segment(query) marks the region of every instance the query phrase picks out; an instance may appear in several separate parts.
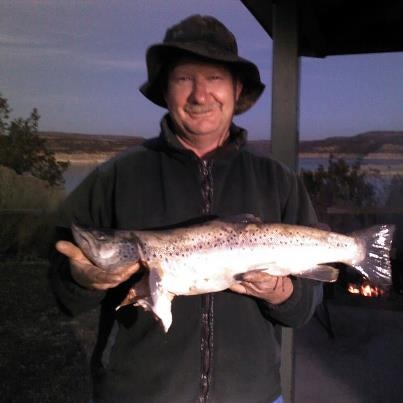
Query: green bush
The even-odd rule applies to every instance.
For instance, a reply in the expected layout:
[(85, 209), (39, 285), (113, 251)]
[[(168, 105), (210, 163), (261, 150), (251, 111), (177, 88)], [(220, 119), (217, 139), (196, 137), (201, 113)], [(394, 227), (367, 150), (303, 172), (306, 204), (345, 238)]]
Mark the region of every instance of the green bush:
[[(331, 206), (336, 207), (361, 208), (376, 206), (378, 202), (377, 192), (375, 187), (370, 181), (367, 173), (361, 169), (361, 165), (359, 160), (350, 166), (343, 158), (336, 159), (331, 154), (326, 168), (321, 164), (316, 171), (301, 170), (301, 174), (302, 178), (319, 216), (323, 215), (327, 208)], [(377, 176), (377, 171), (372, 173)]]
[(12, 255), (19, 258), (30, 257), (44, 257), (48, 250), (52, 237), (56, 210), (64, 196), (64, 188), (51, 186), (45, 181), (29, 175), (19, 175), (9, 168), (0, 166), (0, 255)]
[(45, 140), (38, 135), (38, 127), (40, 117), (36, 108), (33, 109), (29, 118), (25, 119), (21, 118), (10, 120), (10, 115), (11, 109), (6, 98), (2, 97), (0, 92), (0, 165), (8, 167), (12, 169), (19, 174), (28, 173), (40, 179), (44, 180), (52, 186), (58, 186), (64, 183), (63, 174), (68, 167), (69, 163), (57, 161), (53, 152), (48, 147)]

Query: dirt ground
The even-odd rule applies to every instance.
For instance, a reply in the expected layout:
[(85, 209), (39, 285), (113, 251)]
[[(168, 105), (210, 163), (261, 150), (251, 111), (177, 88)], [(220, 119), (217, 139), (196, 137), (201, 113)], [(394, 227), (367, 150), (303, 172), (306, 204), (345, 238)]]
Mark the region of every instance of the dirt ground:
[[(0, 376), (0, 403), (88, 403), (91, 389), (88, 360), (95, 341), (98, 312), (92, 311), (73, 320), (61, 313), (49, 287), (47, 279), (48, 266), (47, 262), (25, 263), (2, 262), (0, 266)], [(403, 353), (401, 339), (403, 329), (402, 310), (370, 309), (331, 303), (329, 307), (335, 338), (330, 338), (322, 326), (315, 319), (302, 329), (296, 332), (296, 402), (355, 403), (400, 402), (403, 391), (402, 375), (403, 369), (401, 358)]]
[(97, 312), (90, 312), (77, 319), (71, 319), (60, 312), (48, 284), (47, 278), (48, 266), (46, 262), (24, 263), (2, 262), (0, 266), (0, 316), (1, 320), (0, 335), (0, 400), (4, 403), (48, 403), (88, 403), (90, 396), (90, 379), (88, 367), (88, 358), (94, 341), (97, 325)]

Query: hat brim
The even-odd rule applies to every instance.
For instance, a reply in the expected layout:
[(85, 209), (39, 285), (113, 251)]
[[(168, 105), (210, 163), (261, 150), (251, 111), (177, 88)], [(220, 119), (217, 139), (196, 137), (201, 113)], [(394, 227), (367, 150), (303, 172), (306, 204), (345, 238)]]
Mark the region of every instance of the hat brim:
[(193, 42), (188, 44), (184, 43), (176, 44), (172, 44), (166, 43), (153, 45), (147, 51), (146, 58), (148, 74), (148, 80), (139, 89), (142, 94), (153, 103), (162, 107), (167, 108), (163, 93), (163, 87), (159, 79), (163, 67), (175, 52), (179, 54), (192, 56), (198, 58), (202, 58), (214, 62), (219, 62), (231, 65), (238, 73), (243, 85), (243, 88), (235, 108), (235, 115), (240, 114), (248, 110), (258, 99), (266, 86), (261, 82), (259, 71), (256, 65), (250, 61), (234, 54), (233, 52), (226, 52), (213, 46), (206, 47), (205, 43), (199, 46)]

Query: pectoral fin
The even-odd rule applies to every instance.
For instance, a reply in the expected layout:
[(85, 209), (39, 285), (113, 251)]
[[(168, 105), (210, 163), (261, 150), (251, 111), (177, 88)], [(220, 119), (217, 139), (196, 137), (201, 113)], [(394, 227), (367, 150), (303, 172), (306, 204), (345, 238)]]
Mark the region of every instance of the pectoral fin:
[(174, 297), (174, 295), (170, 293), (165, 289), (163, 281), (163, 271), (158, 267), (150, 267), (149, 281), (149, 285), (151, 296), (152, 304), (149, 306), (154, 313), (161, 321), (163, 325), (165, 332), (167, 332), (172, 323), (171, 303)]
[(326, 265), (318, 265), (313, 268), (309, 270), (296, 275), (296, 276), (310, 279), (325, 282), (336, 282), (339, 274), (339, 270), (333, 267)]
[(134, 284), (129, 290), (125, 298), (116, 309), (119, 309), (124, 306), (133, 304), (134, 305), (138, 305), (143, 306), (144, 309), (148, 310), (152, 309), (150, 307), (151, 300), (150, 296), (149, 281), (149, 272), (146, 272), (139, 281)]

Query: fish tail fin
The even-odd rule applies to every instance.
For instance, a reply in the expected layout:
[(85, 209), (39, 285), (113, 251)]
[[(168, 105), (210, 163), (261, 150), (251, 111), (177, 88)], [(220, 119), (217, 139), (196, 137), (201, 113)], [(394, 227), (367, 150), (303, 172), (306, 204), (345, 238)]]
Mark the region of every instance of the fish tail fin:
[(392, 274), (391, 269), (390, 254), (395, 226), (393, 225), (378, 225), (350, 234), (362, 244), (362, 258), (357, 262), (353, 262), (352, 266), (358, 270), (371, 284), (386, 287), (390, 286), (392, 281)]

